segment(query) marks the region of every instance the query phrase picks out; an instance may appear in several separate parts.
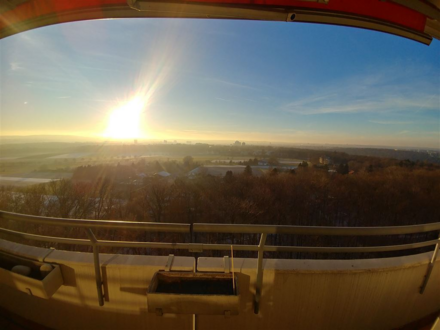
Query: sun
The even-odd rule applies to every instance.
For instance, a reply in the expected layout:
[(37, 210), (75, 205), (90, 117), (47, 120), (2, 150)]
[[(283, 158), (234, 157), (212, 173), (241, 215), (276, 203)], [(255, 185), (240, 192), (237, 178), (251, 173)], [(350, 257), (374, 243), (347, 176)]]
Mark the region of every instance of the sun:
[(126, 103), (117, 108), (113, 110), (109, 117), (107, 127), (103, 135), (108, 138), (115, 139), (131, 139), (140, 138), (142, 133), (140, 128), (141, 116), (145, 103), (141, 97), (135, 97)]

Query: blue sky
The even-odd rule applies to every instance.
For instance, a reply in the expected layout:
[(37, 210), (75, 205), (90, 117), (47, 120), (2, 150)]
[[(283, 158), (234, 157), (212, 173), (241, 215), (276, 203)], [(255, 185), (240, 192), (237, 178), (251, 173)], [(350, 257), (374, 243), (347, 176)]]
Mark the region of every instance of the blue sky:
[[(109, 122), (116, 109), (121, 109), (133, 99), (140, 98), (142, 110), (137, 120), (142, 139), (250, 141), (299, 143), (404, 146), (440, 148), (440, 42), (435, 40), (428, 46), (384, 33), (344, 27), (295, 23), (213, 20), (131, 19), (89, 21), (50, 26), (23, 33), (0, 41), (1, 88), (0, 113), (1, 135), (66, 134), (102, 137), (108, 129)], [(127, 114), (127, 124), (120, 129), (130, 131), (130, 118)]]

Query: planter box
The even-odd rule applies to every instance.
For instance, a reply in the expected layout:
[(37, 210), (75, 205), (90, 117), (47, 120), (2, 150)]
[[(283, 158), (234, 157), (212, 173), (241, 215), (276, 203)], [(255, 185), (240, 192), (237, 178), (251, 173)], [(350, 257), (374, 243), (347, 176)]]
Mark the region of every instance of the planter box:
[[(59, 288), (63, 283), (63, 279), (60, 267), (52, 264), (53, 269), (48, 274), (43, 277), (39, 275), (39, 268), (43, 263), (38, 262), (0, 253), (0, 283), (31, 295), (46, 299), (49, 299)], [(24, 265), (31, 268), (31, 272), (30, 276), (26, 276), (15, 273), (9, 270), (15, 265)]]
[(156, 272), (149, 286), (147, 293), (147, 297), (148, 311), (160, 314), (164, 313), (183, 314), (214, 315), (237, 315), (239, 311), (239, 294), (236, 277), (235, 280), (235, 290), (233, 289), (232, 274), (222, 273), (201, 273), (179, 272)]

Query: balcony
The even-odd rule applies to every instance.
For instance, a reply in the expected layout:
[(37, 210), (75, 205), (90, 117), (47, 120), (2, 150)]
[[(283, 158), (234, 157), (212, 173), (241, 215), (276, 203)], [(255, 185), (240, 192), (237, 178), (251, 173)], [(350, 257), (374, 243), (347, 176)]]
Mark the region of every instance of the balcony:
[[(60, 268), (63, 281), (51, 297), (38, 297), (12, 285), (1, 284), (0, 306), (5, 309), (28, 320), (53, 329), (129, 329), (140, 328), (161, 329), (214, 329), (267, 328), (288, 329), (395, 329), (432, 315), (440, 310), (438, 295), (440, 291), (440, 259), (438, 255), (439, 239), (399, 245), (357, 247), (279, 246), (265, 244), (269, 235), (376, 236), (434, 232), (440, 231), (440, 223), (409, 226), (356, 228), (344, 227), (317, 227), (246, 225), (141, 223), (120, 221), (57, 219), (0, 212), (2, 222), (31, 223), (47, 226), (75, 227), (87, 232), (88, 239), (45, 236), (1, 228), (0, 252), (30, 262), (50, 264)], [(100, 228), (110, 228), (118, 230), (140, 230), (157, 233), (242, 233), (259, 235), (259, 245), (183, 243), (116, 241), (99, 240), (94, 234)], [(196, 291), (174, 292), (167, 298), (163, 289), (159, 300), (150, 297), (157, 277), (191, 278), (195, 272), (200, 279), (225, 278), (238, 288), (236, 295), (230, 296), (204, 289), (204, 285), (196, 285)], [(267, 253), (279, 251), (353, 254), (390, 251), (407, 251), (428, 246), (429, 252), (386, 258), (343, 260), (269, 259)], [(101, 253), (100, 248), (111, 247), (136, 247), (184, 251), (187, 256), (174, 256), (130, 255)], [(93, 253), (56, 250), (28, 245), (35, 241), (93, 247)], [(231, 258), (231, 248), (234, 254), (240, 251), (256, 251), (258, 258)], [(211, 250), (222, 251), (226, 257), (204, 257), (200, 253)], [(26, 245), (11, 241), (16, 238), (30, 240)]]

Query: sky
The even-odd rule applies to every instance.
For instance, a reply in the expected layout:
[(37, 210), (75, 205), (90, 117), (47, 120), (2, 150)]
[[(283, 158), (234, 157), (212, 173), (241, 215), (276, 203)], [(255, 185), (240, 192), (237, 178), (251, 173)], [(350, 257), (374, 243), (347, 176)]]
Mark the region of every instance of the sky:
[(335, 144), (433, 148), (440, 148), (440, 42), (435, 40), (428, 46), (403, 38), (383, 33), (353, 28), (300, 23), (218, 20), (162, 19), (120, 19), (75, 22), (36, 29), (0, 40), (0, 127), (2, 136), (31, 135), (76, 135), (111, 140), (122, 139), (196, 141), (242, 141), (268, 143)]

